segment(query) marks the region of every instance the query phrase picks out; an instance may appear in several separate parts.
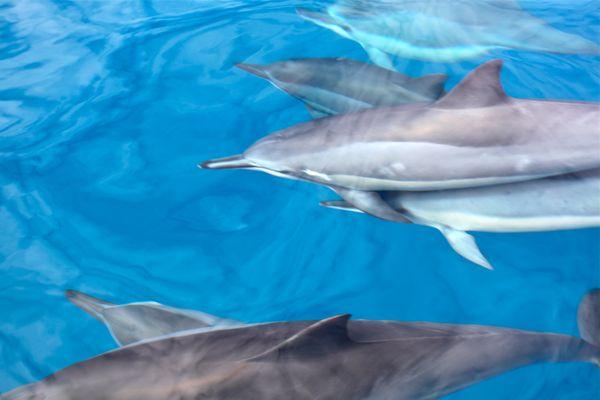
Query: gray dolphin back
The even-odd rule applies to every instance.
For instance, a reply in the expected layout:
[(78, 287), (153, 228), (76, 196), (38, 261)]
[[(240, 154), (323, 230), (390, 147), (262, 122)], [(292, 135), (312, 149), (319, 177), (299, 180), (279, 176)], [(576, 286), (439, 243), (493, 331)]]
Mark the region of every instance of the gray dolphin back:
[[(578, 326), (582, 338), (593, 345), (600, 347), (600, 288), (596, 288), (586, 294), (580, 303), (578, 310)], [(597, 360), (597, 364), (600, 364), (600, 360)]]

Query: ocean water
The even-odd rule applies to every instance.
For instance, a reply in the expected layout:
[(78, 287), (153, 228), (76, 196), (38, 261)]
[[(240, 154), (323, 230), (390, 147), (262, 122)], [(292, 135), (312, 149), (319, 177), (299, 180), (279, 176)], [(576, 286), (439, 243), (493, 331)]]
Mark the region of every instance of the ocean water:
[[(577, 335), (576, 310), (580, 298), (591, 288), (600, 287), (600, 233), (599, 229), (521, 234), (475, 234), (483, 251), (497, 268), (492, 272), (476, 267), (454, 253), (440, 234), (430, 228), (389, 223), (365, 216), (324, 209), (317, 204), (334, 196), (328, 189), (248, 171), (200, 171), (195, 164), (206, 159), (235, 154), (266, 134), (311, 118), (301, 103), (259, 79), (233, 67), (236, 62), (266, 63), (293, 57), (348, 57), (367, 62), (367, 56), (358, 44), (299, 18), (295, 6), (315, 8), (324, 4), (311, 1), (95, 0), (0, 0), (0, 393), (116, 347), (104, 326), (65, 300), (65, 289), (77, 289), (116, 302), (152, 300), (249, 322), (322, 318), (347, 311), (356, 318), (484, 324)], [(398, 70), (413, 75), (442, 72), (450, 74), (449, 88), (483, 61), (498, 57), (506, 60), (502, 80), (507, 92), (514, 97), (600, 101), (600, 70), (597, 57), (499, 51), (477, 59), (453, 64), (395, 60)], [(490, 379), (447, 397), (453, 399), (596, 399), (600, 394), (600, 370), (586, 363), (533, 365)], [(593, 0), (521, 2), (523, 8), (560, 29), (598, 41), (600, 34), (600, 2)]]

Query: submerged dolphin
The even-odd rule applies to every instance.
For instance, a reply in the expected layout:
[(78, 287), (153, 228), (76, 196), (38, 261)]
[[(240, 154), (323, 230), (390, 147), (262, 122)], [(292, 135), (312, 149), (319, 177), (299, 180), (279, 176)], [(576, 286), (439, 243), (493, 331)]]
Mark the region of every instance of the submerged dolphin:
[(277, 62), (268, 65), (236, 64), (241, 69), (268, 80), (280, 89), (304, 102), (314, 117), (347, 113), (366, 108), (396, 105), (415, 102), (430, 102), (438, 99), (444, 92), (444, 85), (447, 79), (446, 74), (436, 74), (415, 78), (373, 65), (348, 59), (336, 58), (311, 58), (309, 59), (295, 59)]
[(346, 38), (356, 41), (364, 48), (373, 62), (387, 68), (393, 67), (390, 55), (435, 62), (453, 62), (478, 57), (497, 49), (506, 49), (569, 54), (600, 54), (600, 46), (580, 36), (555, 29), (542, 20), (522, 10), (515, 0), (341, 0), (328, 7), (324, 13), (298, 9), (299, 15)]
[[(600, 226), (600, 169), (586, 171), (523, 182), (502, 185), (452, 190), (412, 192), (386, 192), (381, 195), (385, 204), (404, 216), (410, 222), (434, 227), (439, 230), (458, 253), (477, 264), (491, 269), (491, 265), (480, 252), (474, 238), (464, 231), (507, 232), (525, 232), (583, 228)], [(330, 201), (321, 204), (328, 207), (357, 211), (350, 203), (343, 201)]]
[(358, 209), (382, 218), (406, 222), (406, 218), (383, 202), (377, 191), (412, 190), (438, 190), (481, 186), (522, 181), (600, 167), (600, 106), (596, 103), (531, 100), (508, 97), (502, 89), (499, 78), (502, 62), (495, 60), (482, 65), (467, 76), (450, 92), (435, 103), (422, 103), (375, 109), (310, 121), (272, 134), (258, 141), (241, 155), (203, 162), (200, 167), (211, 169), (240, 168), (261, 170), (274, 175), (315, 182), (331, 187)]
[(215, 331), (178, 335), (128, 346), (67, 367), (43, 380), (0, 396), (0, 400), (130, 400), (233, 399), (240, 400), (361, 399), (431, 399), (438, 398), (493, 376), (527, 365), (545, 362), (600, 362), (600, 333), (596, 319), (587, 317), (600, 311), (600, 296), (594, 291), (582, 301), (579, 313), (580, 330), (587, 340), (556, 334), (549, 334), (486, 326), (356, 320), (349, 321), (349, 314), (318, 321), (270, 323)]
[(73, 303), (94, 317), (103, 322), (117, 343), (122, 346), (140, 341), (159, 337), (186, 330), (206, 330), (219, 329), (241, 325), (240, 322), (221, 318), (202, 312), (172, 308), (156, 302), (139, 302), (119, 305), (108, 302), (74, 290), (68, 290), (66, 294), (68, 299)]

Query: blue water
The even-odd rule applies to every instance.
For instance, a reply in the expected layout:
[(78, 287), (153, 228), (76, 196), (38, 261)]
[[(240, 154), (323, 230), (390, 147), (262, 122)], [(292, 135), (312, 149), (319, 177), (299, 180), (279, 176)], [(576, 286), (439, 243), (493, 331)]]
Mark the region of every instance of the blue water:
[[(456, 255), (438, 233), (429, 228), (388, 223), (364, 216), (323, 209), (317, 202), (333, 198), (330, 190), (249, 171), (200, 171), (198, 161), (238, 153), (263, 135), (311, 118), (301, 104), (260, 79), (232, 67), (238, 61), (265, 63), (293, 57), (346, 56), (367, 62), (367, 56), (357, 44), (297, 17), (294, 6), (316, 7), (315, 1), (0, 0), (0, 392), (42, 378), (53, 371), (116, 347), (104, 327), (64, 299), (64, 289), (74, 288), (117, 302), (152, 300), (249, 322), (320, 318), (347, 311), (357, 318), (435, 321), (486, 324), (577, 335), (575, 314), (579, 299), (591, 288), (600, 286), (600, 233), (598, 229), (525, 234), (474, 234), (496, 270), (492, 272), (479, 268)], [(500, 51), (470, 62), (446, 64), (398, 60), (397, 69), (413, 75), (438, 72), (451, 74), (450, 87), (482, 61), (499, 56), (506, 61), (502, 80), (508, 93), (514, 97), (600, 100), (600, 70), (597, 57)], [(600, 393), (600, 371), (589, 364), (534, 365), (496, 377), (448, 397), (454, 399), (595, 399)], [(525, 9), (559, 28), (592, 39), (600, 37), (600, 4), (595, 0), (524, 3)]]

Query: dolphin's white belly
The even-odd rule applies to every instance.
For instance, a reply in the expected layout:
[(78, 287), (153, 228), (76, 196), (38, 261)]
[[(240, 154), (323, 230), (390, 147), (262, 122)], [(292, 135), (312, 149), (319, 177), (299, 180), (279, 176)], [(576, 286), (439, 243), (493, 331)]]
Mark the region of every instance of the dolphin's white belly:
[(519, 217), (496, 217), (455, 212), (439, 213), (416, 212), (415, 215), (424, 220), (439, 223), (460, 231), (503, 232), (526, 232), (560, 230), (587, 228), (600, 226), (600, 215), (580, 216), (573, 216)]
[(429, 192), (410, 192), (391, 195), (389, 201), (396, 209), (403, 209), (413, 216), (421, 220), (444, 225), (463, 231), (516, 232), (573, 229), (600, 226), (600, 170), (512, 184), (466, 189)]
[(367, 191), (391, 191), (398, 190), (425, 191), (485, 186), (524, 181), (590, 168), (598, 167), (600, 162), (596, 151), (584, 146), (568, 146), (549, 154), (548, 149), (542, 146), (514, 146), (474, 147), (422, 142), (360, 142), (328, 149), (320, 152), (303, 155), (288, 160), (291, 164), (306, 165), (306, 170), (319, 172), (325, 184)]

